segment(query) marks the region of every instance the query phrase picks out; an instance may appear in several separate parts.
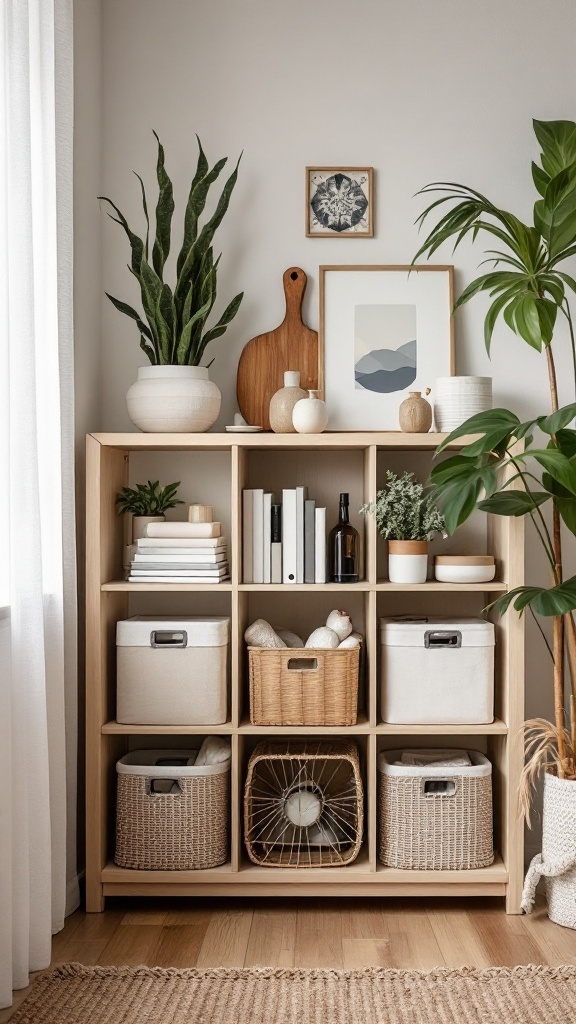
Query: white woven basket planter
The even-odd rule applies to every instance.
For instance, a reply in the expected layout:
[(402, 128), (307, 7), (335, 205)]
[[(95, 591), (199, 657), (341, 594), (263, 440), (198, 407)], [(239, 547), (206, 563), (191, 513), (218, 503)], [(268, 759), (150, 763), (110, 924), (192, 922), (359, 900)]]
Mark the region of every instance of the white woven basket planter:
[(521, 906), (528, 914), (533, 906), (536, 887), (541, 876), (545, 877), (549, 918), (556, 923), (576, 930), (576, 781), (563, 779), (547, 773), (544, 782), (543, 828), (542, 853), (533, 858), (526, 878)]

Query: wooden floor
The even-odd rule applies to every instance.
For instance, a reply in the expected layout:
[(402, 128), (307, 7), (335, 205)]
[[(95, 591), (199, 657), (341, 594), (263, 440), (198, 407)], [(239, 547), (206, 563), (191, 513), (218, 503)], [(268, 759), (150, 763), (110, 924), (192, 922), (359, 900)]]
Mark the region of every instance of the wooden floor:
[[(69, 918), (63, 931), (53, 939), (53, 964), (74, 961), (87, 965), (152, 965), (168, 967), (251, 967), (255, 966), (351, 969), (369, 966), (426, 969), (438, 966), (512, 966), (522, 964), (576, 964), (576, 933), (549, 922), (543, 903), (531, 917), (506, 916), (500, 899), (454, 900), (392, 899), (380, 900), (259, 900), (255, 902), (239, 899), (183, 900), (109, 901), (110, 907), (103, 915), (87, 915), (79, 911)], [(15, 994), (14, 1008), (0, 1012), (0, 1024), (4, 1024), (25, 996), (25, 991)]]

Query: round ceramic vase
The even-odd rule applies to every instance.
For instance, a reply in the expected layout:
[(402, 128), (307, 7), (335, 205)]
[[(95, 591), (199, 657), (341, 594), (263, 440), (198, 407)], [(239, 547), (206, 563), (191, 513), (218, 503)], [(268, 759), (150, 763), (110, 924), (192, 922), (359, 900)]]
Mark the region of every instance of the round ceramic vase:
[(489, 582), (494, 579), (496, 571), (495, 562), (493, 556), (461, 555), (438, 555), (435, 559), (435, 577), (437, 581), (449, 583), (478, 583)]
[(294, 406), (292, 414), (293, 425), (296, 431), (300, 433), (321, 433), (325, 430), (328, 420), (328, 412), (326, 403), (318, 398), (318, 392), (313, 390), (309, 390), (307, 398), (300, 399)]
[(432, 408), (429, 402), (422, 395), (420, 391), (409, 392), (409, 397), (402, 402), (399, 408), (399, 422), (400, 428), (403, 432), (420, 433), (425, 433), (429, 431), (432, 425)]
[(284, 376), (284, 386), (273, 395), (270, 402), (269, 415), (271, 429), (275, 432), (285, 433), (297, 431), (293, 423), (293, 411), (297, 402), (307, 398), (307, 393), (300, 386), (300, 371), (285, 371)]
[(212, 426), (219, 414), (221, 402), (221, 392), (209, 378), (208, 368), (196, 366), (151, 365), (138, 368), (138, 381), (129, 388), (126, 396), (128, 413), (132, 422), (144, 432), (178, 433), (204, 432)]
[(428, 541), (408, 541), (388, 540), (388, 567), (389, 579), (390, 583), (409, 584), (425, 583), (427, 578), (428, 558)]

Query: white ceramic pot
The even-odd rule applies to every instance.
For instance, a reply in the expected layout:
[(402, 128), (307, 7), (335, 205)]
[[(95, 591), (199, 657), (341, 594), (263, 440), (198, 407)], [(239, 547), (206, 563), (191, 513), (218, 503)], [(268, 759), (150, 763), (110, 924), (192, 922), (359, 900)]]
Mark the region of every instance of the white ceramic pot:
[(318, 398), (318, 392), (313, 390), (309, 390), (307, 398), (303, 398), (296, 402), (292, 411), (292, 420), (295, 430), (300, 433), (322, 433), (326, 428), (328, 421), (328, 412), (326, 403)]
[(389, 581), (393, 583), (406, 584), (412, 584), (425, 583), (427, 578), (428, 556), (428, 541), (407, 541), (389, 540), (388, 545), (388, 565)]
[(138, 381), (130, 387), (126, 396), (128, 413), (132, 422), (144, 432), (204, 432), (212, 426), (219, 414), (221, 402), (221, 392), (209, 378), (208, 368), (196, 366), (151, 365), (138, 368)]
[(437, 378), (435, 386), (434, 409), (434, 418), (437, 431), (442, 432), (448, 432), (455, 429), (472, 416), (492, 408), (492, 377), (463, 376)]

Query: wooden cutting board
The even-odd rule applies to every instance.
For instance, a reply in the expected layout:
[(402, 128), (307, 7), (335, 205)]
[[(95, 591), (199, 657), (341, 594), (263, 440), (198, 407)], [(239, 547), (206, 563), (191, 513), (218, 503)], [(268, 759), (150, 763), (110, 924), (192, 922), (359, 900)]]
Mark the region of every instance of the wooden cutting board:
[(237, 397), (239, 409), (248, 424), (261, 426), (270, 430), (269, 405), (273, 394), (283, 386), (283, 375), (286, 370), (300, 370), (300, 386), (305, 390), (318, 388), (318, 333), (302, 323), (301, 310), (307, 277), (302, 269), (293, 266), (284, 272), (283, 281), (286, 303), (286, 315), (281, 325), (274, 330), (256, 337), (249, 341), (243, 349), (239, 362), (237, 380)]

